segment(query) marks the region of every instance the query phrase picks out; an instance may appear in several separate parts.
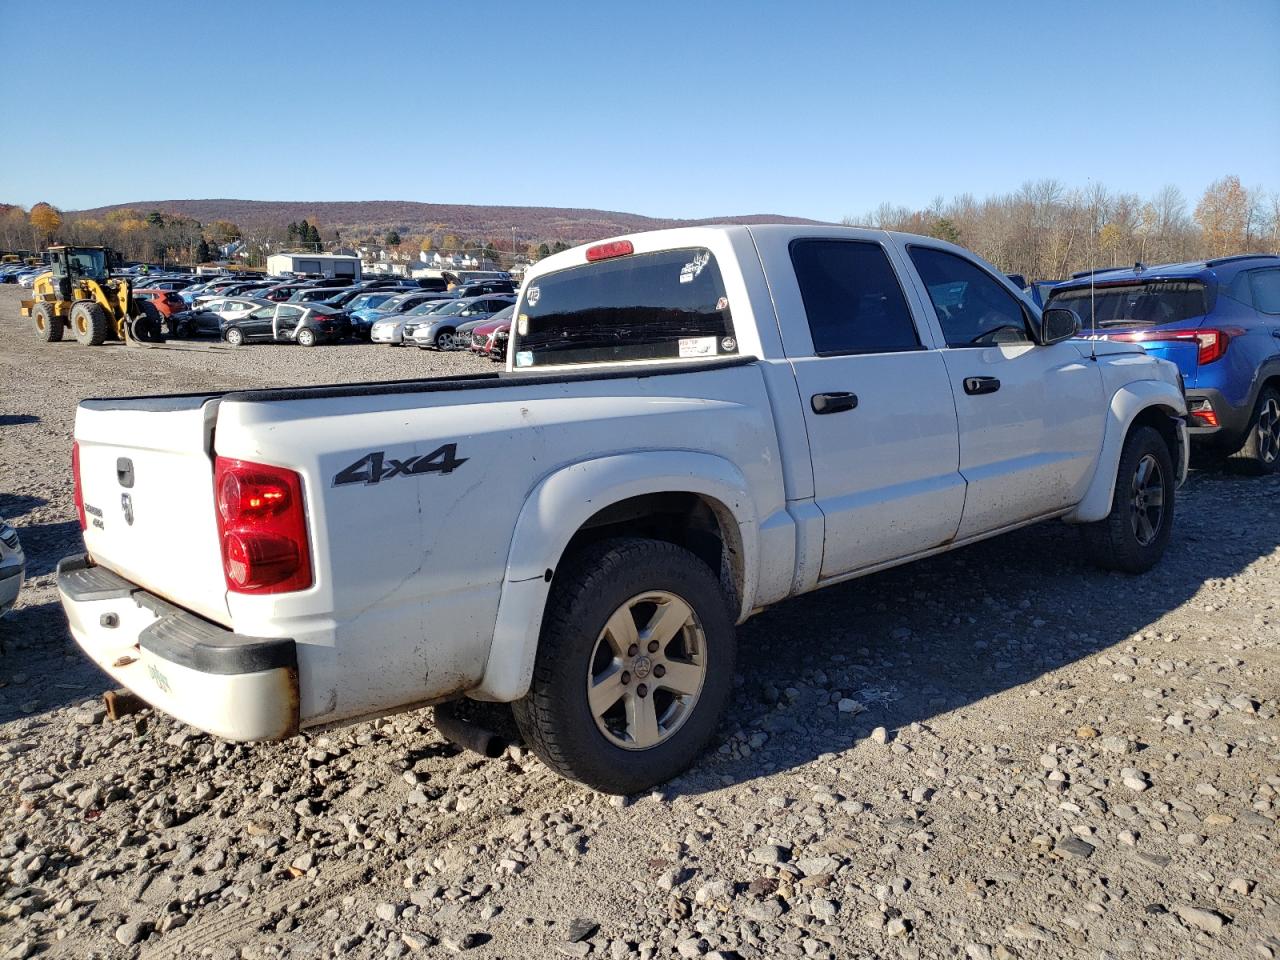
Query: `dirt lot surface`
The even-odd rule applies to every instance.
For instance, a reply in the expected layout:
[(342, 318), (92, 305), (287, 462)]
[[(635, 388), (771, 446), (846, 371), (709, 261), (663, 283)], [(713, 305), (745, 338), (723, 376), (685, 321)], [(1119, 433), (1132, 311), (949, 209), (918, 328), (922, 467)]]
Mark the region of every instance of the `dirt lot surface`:
[(66, 628), (50, 572), (79, 545), (68, 462), (75, 403), (88, 396), (395, 378), (490, 367), (469, 357), (367, 346), (251, 346), (235, 352), (39, 344), (18, 317), (16, 289), (0, 286), (0, 512), (21, 530), (30, 580), (0, 633), (0, 957), (482, 957), (649, 957), (1280, 958), (1280, 482), (1198, 471), (1179, 496), (1175, 535), (1164, 564), (1140, 580), (1100, 573), (1085, 564), (1074, 530), (1054, 523), (784, 604), (743, 626), (738, 691), (718, 742), (693, 771), (651, 795), (610, 799), (557, 779), (519, 745), (496, 761), (461, 753), (439, 739), (425, 710), (268, 746), (223, 744), (149, 710), (113, 723), (103, 716), (104, 677), (80, 655)]

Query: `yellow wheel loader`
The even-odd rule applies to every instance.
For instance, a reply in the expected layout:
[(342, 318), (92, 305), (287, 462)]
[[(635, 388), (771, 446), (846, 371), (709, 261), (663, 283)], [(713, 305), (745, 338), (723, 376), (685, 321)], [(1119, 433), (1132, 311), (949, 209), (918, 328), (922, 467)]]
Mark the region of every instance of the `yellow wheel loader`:
[(49, 248), (49, 271), (37, 277), (33, 285), (33, 299), (22, 301), (22, 315), (31, 318), (37, 335), (46, 342), (60, 341), (68, 329), (81, 344), (97, 346), (109, 340), (159, 341), (162, 337), (163, 317), (153, 304), (133, 298), (128, 278), (110, 276), (110, 269), (117, 259), (111, 250), (101, 247), (54, 246)]

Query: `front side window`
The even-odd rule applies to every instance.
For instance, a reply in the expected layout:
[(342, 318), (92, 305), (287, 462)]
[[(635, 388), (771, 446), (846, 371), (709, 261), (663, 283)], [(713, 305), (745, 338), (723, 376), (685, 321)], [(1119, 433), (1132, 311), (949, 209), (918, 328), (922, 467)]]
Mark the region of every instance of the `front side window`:
[(538, 277), (526, 290), (515, 327), (514, 362), (517, 367), (646, 360), (705, 359), (738, 354), (729, 302), (719, 267), (710, 249), (689, 248), (629, 255), (583, 264)]
[(939, 249), (912, 245), (909, 249), (910, 256), (926, 287), (936, 312), (948, 346), (954, 348), (990, 346), (1001, 343), (1030, 343), (1026, 317), (1020, 302), (990, 275), (967, 259)]
[(816, 354), (827, 355), (891, 352), (919, 349), (921, 345), (901, 287), (882, 247), (874, 242), (818, 239), (806, 239), (792, 242), (790, 252), (801, 292)]

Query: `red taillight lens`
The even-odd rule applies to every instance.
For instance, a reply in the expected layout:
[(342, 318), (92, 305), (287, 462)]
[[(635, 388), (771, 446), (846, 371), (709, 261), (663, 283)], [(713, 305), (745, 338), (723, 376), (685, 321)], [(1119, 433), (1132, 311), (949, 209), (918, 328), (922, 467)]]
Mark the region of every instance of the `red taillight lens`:
[(215, 463), (214, 485), (217, 504), (217, 517), (227, 588), (235, 592), (256, 594), (289, 592), (309, 588), (313, 583), (301, 477), (293, 471), (219, 456)]
[(1131, 342), (1194, 341), (1198, 346), (1198, 365), (1205, 365), (1221, 359), (1225, 354), (1233, 332), (1239, 332), (1220, 329), (1197, 329), (1195, 330), (1183, 330), (1140, 332), (1112, 335), (1109, 339)]
[(77, 512), (80, 529), (84, 532), (87, 528), (87, 520), (81, 479), (80, 458), (78, 443), (73, 441), (72, 454), (72, 463), (74, 490), (74, 501)]
[(621, 240), (598, 245), (589, 248), (586, 253), (587, 261), (592, 262), (632, 254), (634, 250), (632, 242), (625, 240)]
[(1211, 403), (1207, 400), (1200, 400), (1194, 402), (1190, 407), (1189, 412), (1192, 418), (1197, 421), (1202, 425), (1213, 427), (1220, 426), (1216, 413), (1212, 408)]

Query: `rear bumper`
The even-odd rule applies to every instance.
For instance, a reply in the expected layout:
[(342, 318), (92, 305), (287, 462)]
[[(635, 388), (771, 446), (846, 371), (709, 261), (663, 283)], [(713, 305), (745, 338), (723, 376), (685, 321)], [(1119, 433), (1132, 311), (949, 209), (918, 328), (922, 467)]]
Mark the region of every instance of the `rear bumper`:
[(57, 569), (57, 589), (74, 638), (89, 657), (112, 678), (161, 711), (216, 736), (238, 741), (277, 740), (296, 733), (299, 725), (299, 693), (296, 648), (292, 639), (246, 637), (218, 626), (145, 591), (103, 567), (95, 566), (84, 554), (63, 559)]
[[(1188, 422), (1189, 434), (1194, 444), (1225, 448), (1232, 452), (1239, 448), (1248, 429), (1252, 408), (1248, 405), (1239, 408), (1230, 404), (1222, 392), (1212, 388), (1195, 388), (1187, 390)], [(1200, 404), (1205, 402), (1209, 404), (1218, 421), (1217, 426), (1210, 426), (1190, 413)]]

